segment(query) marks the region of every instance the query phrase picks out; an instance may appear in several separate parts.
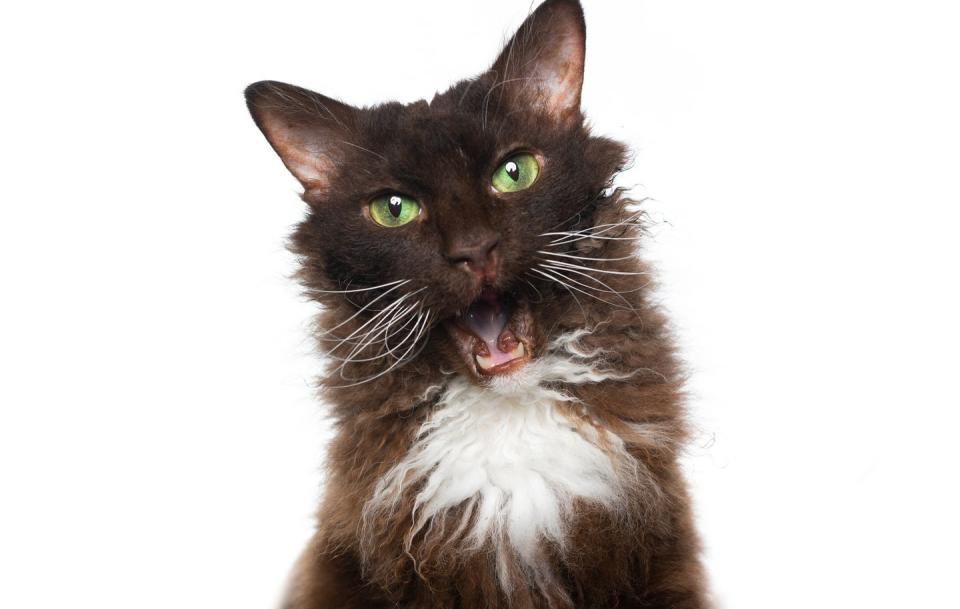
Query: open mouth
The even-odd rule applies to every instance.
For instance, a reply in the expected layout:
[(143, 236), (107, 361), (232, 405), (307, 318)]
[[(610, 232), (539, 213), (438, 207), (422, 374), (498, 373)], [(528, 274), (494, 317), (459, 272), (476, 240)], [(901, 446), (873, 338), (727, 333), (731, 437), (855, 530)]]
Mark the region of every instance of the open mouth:
[(528, 309), (505, 294), (487, 288), (465, 311), (448, 321), (447, 327), (467, 365), (479, 376), (486, 377), (509, 374), (520, 368), (532, 358), (531, 320)]

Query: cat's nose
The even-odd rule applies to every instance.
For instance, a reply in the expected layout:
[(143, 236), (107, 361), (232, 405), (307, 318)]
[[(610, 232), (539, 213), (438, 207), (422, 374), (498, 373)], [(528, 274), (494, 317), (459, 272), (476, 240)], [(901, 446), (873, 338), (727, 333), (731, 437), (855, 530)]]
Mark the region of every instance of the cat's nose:
[(485, 280), (492, 282), (496, 274), (499, 256), (498, 248), (500, 236), (492, 235), (481, 240), (468, 243), (457, 243), (448, 248), (446, 256), (450, 263), (474, 274), (481, 282)]

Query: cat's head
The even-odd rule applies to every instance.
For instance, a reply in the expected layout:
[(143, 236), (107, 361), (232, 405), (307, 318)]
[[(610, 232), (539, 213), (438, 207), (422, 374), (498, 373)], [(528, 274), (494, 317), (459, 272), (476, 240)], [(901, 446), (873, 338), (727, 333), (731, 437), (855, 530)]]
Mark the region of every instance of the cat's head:
[[(247, 103), (256, 122), (286, 166), (301, 183), (310, 212), (292, 240), (305, 265), (301, 275), (309, 293), (331, 309), (324, 338), (331, 356), (344, 362), (340, 376), (350, 382), (361, 382), (413, 359), (428, 340), (449, 359), (446, 366), (471, 374), (480, 381), (516, 370), (537, 354), (562, 312), (604, 292), (618, 278), (591, 272), (604, 256), (624, 250), (599, 247), (585, 255), (585, 242), (601, 246), (616, 243), (592, 237), (598, 223), (621, 220), (620, 209), (603, 216), (604, 206), (617, 206), (617, 198), (602, 194), (625, 161), (622, 145), (588, 134), (580, 107), (585, 49), (585, 27), (581, 7), (576, 0), (547, 0), (527, 19), (488, 71), (426, 101), (356, 108), (308, 90), (276, 82), (259, 82), (246, 89)], [(351, 365), (360, 370), (343, 375)]]

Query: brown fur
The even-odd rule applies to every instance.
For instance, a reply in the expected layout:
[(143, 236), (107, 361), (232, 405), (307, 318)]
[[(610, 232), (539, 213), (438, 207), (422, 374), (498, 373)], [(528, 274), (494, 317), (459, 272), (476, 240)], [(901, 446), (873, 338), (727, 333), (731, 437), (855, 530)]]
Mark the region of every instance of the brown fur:
[[(308, 293), (326, 307), (318, 325), (322, 350), (357, 329), (369, 316), (351, 317), (380, 291), (338, 294), (331, 290), (378, 285), (401, 277), (426, 287), (423, 304), (436, 314), (417, 354), (385, 375), (354, 385), (383, 371), (383, 361), (352, 363), (321, 381), (337, 426), (329, 453), (327, 482), (316, 534), (298, 563), (286, 606), (290, 609), (364, 608), (534, 609), (544, 607), (703, 608), (706, 604), (699, 546), (677, 457), (686, 437), (682, 399), (683, 378), (663, 316), (650, 298), (649, 269), (632, 255), (636, 244), (629, 240), (580, 240), (555, 249), (597, 259), (592, 268), (643, 275), (602, 275), (607, 287), (621, 293), (602, 302), (530, 273), (547, 242), (541, 235), (552, 230), (578, 231), (602, 224), (624, 222), (611, 236), (637, 237), (641, 229), (621, 192), (606, 190), (626, 159), (621, 144), (589, 135), (579, 111), (579, 82), (568, 84), (582, 59), (583, 22), (579, 4), (572, 0), (548, 0), (529, 18), (489, 73), (460, 83), (428, 103), (392, 104), (359, 110), (305, 90), (277, 83), (256, 83), (247, 92), (253, 118), (303, 185), (310, 213), (295, 233), (292, 248), (304, 260), (300, 277)], [(517, 584), (506, 590), (498, 579), (495, 555), (488, 546), (472, 552), (451, 551), (461, 512), (453, 512), (413, 538), (410, 553), (403, 549), (411, 524), (413, 492), (404, 493), (395, 512), (364, 523), (363, 510), (378, 480), (408, 452), (449, 374), (473, 375), (456, 344), (438, 323), (466, 308), (482, 288), (441, 254), (450, 244), (472, 239), (480, 229), (499, 234), (500, 267), (492, 286), (529, 306), (531, 343), (540, 355), (548, 339), (568, 330), (593, 328), (580, 344), (587, 351), (602, 349), (605, 366), (623, 373), (624, 379), (565, 387), (583, 406), (565, 412), (576, 427), (602, 426), (623, 439), (638, 468), (625, 505), (615, 513), (582, 501), (576, 504), (565, 549), (544, 544), (542, 561), (550, 566), (549, 579), (532, 586), (532, 575), (514, 561), (506, 566)], [(501, 157), (519, 144), (534, 147), (546, 160), (538, 187), (498, 199), (480, 187)], [(579, 38), (579, 53), (559, 58), (566, 86), (575, 86), (576, 107), (571, 111), (520, 79), (531, 63), (552, 61), (550, 40)], [(409, 193), (425, 203), (424, 218), (399, 229), (374, 229), (359, 207), (384, 188)]]

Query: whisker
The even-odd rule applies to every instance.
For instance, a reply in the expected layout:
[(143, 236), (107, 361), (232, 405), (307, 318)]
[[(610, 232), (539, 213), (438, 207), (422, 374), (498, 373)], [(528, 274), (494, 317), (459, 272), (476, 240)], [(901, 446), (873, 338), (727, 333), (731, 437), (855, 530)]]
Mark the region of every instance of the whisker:
[[(599, 297), (594, 294), (576, 287), (568, 284), (562, 280), (550, 274), (543, 271), (538, 271), (535, 269), (536, 272), (542, 273), (568, 288), (574, 290), (594, 299), (616, 308), (625, 308), (622, 306)], [(583, 285), (569, 277), (563, 276), (566, 280)], [(629, 307), (629, 309), (633, 309), (633, 307)]]
[(602, 293), (608, 293), (613, 295), (623, 302), (628, 309), (636, 311), (632, 304), (625, 298), (621, 292), (614, 290), (604, 283), (593, 277), (572, 269), (566, 269), (567, 271), (579, 274), (600, 284), (607, 289), (602, 289), (584, 283), (564, 273), (561, 268), (547, 265), (540, 265), (540, 268), (548, 269), (566, 280), (592, 291)]
[(374, 290), (394, 285), (408, 282), (410, 280), (397, 280), (395, 281), (386, 283), (375, 286), (365, 288), (361, 288), (340, 290), (313, 290), (311, 292), (329, 294), (341, 294), (362, 292)]
[[(394, 351), (401, 349), (414, 332), (418, 322), (414, 322), (413, 326), (395, 347), (391, 347), (388, 342), (389, 336), (383, 338), (383, 344), (384, 342), (383, 348), (386, 350), (384, 355), (399, 359)], [(402, 325), (400, 329), (405, 328), (409, 325), (410, 321), (419, 320), (424, 314), (420, 312)]]
[[(637, 226), (637, 219), (643, 215), (644, 211), (637, 211), (636, 213), (615, 222), (604, 223), (591, 226), (575, 231), (559, 231), (562, 232), (573, 232), (578, 233), (597, 232), (602, 233), (618, 226)], [(552, 233), (545, 233), (540, 236), (547, 235)], [(605, 229), (599, 232), (598, 229)]]
[(631, 259), (635, 259), (635, 255), (631, 255), (619, 257), (601, 258), (597, 258), (573, 255), (556, 252), (552, 252), (543, 250), (540, 250), (536, 253), (552, 256), (556, 256), (587, 261), (600, 261), (598, 262), (617, 261)]
[[(390, 356), (397, 357), (393, 349), (398, 349), (403, 346), (410, 334), (409, 331), (394, 348), (390, 346), (390, 339), (392, 338), (401, 332), (409, 325), (411, 321), (417, 318), (424, 313), (421, 311), (401, 324), (398, 329), (383, 337), (383, 347)], [(423, 306), (423, 301), (418, 300), (416, 303), (418, 309)], [(406, 311), (403, 315), (407, 315)], [(417, 326), (415, 322), (413, 326)]]
[[(349, 359), (336, 368), (335, 371), (339, 371), (340, 377), (346, 380), (355, 380), (357, 379), (348, 378), (345, 373), (345, 368), (349, 363), (353, 362), (374, 361), (391, 355), (398, 360), (402, 359), (406, 354), (398, 359), (391, 349), (391, 353), (385, 353), (381, 352), (377, 357), (361, 359)], [(393, 349), (398, 349), (402, 347), (418, 329), (424, 318), (424, 313), (419, 313), (408, 321), (414, 321), (414, 324), (410, 331), (404, 336), (400, 343)]]
[(330, 334), (355, 318), (368, 308), (391, 292), (410, 281), (405, 279), (403, 282), (395, 285), (376, 297), (348, 318), (333, 327), (326, 330), (319, 334), (321, 336), (325, 336)]
[(619, 236), (615, 237), (601, 236), (619, 227), (625, 228), (639, 225), (637, 219), (644, 213), (640, 211), (617, 222), (597, 225), (576, 231), (553, 231), (541, 234), (540, 236), (557, 236), (549, 245), (557, 245), (561, 244), (589, 238), (593, 238), (605, 240), (635, 240), (637, 237), (627, 237)]
[(638, 241), (638, 237), (621, 237), (601, 236), (597, 236), (586, 234), (552, 241), (546, 244), (547, 247), (550, 247), (572, 243), (583, 240), (589, 239), (593, 239), (605, 241)]
[(540, 234), (539, 236), (584, 236), (586, 237), (603, 235), (618, 227), (624, 227), (637, 226), (628, 220), (622, 222), (610, 223), (597, 225), (578, 230), (566, 231), (552, 231)]
[[(418, 301), (409, 306), (392, 318), (387, 323), (382, 324), (366, 333), (355, 343), (355, 347), (344, 357), (335, 356), (328, 352), (327, 356), (340, 361), (347, 362), (351, 361), (355, 362), (372, 361), (386, 356), (381, 349), (375, 357), (357, 359), (353, 357), (374, 343), (382, 341), (388, 349), (387, 341), (394, 336), (403, 332), (417, 316), (410, 317), (391, 332), (389, 327), (408, 315), (422, 304)], [(383, 338), (377, 338), (383, 333)]]
[[(331, 352), (335, 351), (345, 344), (351, 344), (356, 345), (354, 349), (363, 347), (369, 338), (376, 337), (382, 330), (382, 328), (392, 320), (389, 314), (401, 304), (403, 300), (399, 300), (392, 303), (386, 308), (378, 313), (356, 330), (328, 350)], [(372, 327), (361, 333), (360, 332), (366, 326), (375, 321), (376, 322)]]
[(373, 331), (385, 318), (384, 316), (394, 309), (407, 299), (426, 289), (426, 286), (410, 293), (405, 294), (377, 313), (346, 337), (343, 339), (346, 340), (352, 338), (367, 326), (379, 318), (381, 318), (369, 332)]
[(576, 295), (566, 283), (543, 271), (538, 269), (531, 269), (531, 271), (539, 274), (564, 287), (572, 296), (580, 309), (585, 321), (587, 318), (587, 314), (582, 304)]
[(551, 260), (539, 259), (545, 262), (559, 266), (587, 271), (614, 275), (637, 276), (649, 275), (650, 273), (634, 271), (615, 271), (611, 270), (587, 267), (559, 260)]
[(542, 294), (536, 286), (530, 281), (526, 279), (522, 280), (529, 285), (538, 295), (538, 300), (535, 302), (539, 303), (543, 302), (543, 296)]
[(345, 140), (341, 140), (340, 143), (345, 144), (375, 156), (384, 161), (387, 161), (386, 157), (376, 152), (356, 144)]
[(574, 269), (556, 266), (551, 264), (541, 264), (540, 267), (551, 269), (559, 274), (564, 275), (564, 271), (576, 274), (589, 279), (594, 282), (602, 286), (607, 289), (601, 290), (598, 288), (592, 288), (600, 291), (604, 291), (613, 294), (626, 294), (636, 292), (642, 290), (646, 285), (626, 290), (616, 290), (606, 283), (588, 273)]
[[(345, 337), (339, 340), (342, 342), (349, 343), (353, 343), (364, 338), (372, 333), (378, 330), (392, 319), (389, 314), (395, 311), (408, 297), (416, 293), (403, 295), (399, 298), (392, 301), (383, 308), (373, 310), (374, 314), (363, 324)], [(361, 331), (368, 325), (376, 320), (376, 324), (362, 332)]]
[[(352, 353), (346, 358), (338, 358), (342, 363), (332, 371), (341, 371), (341, 377), (343, 377), (342, 372), (348, 364), (355, 363), (362, 363), (375, 361), (390, 357), (398, 358), (392, 349), (384, 350), (382, 345), (380, 349), (374, 356), (359, 358), (353, 356), (363, 350), (361, 349)], [(414, 327), (401, 341), (400, 346), (402, 346), (412, 333), (420, 319), (420, 314), (417, 314), (407, 320), (403, 325), (400, 331), (408, 326), (410, 322), (414, 322)], [(370, 340), (369, 345), (379, 341)], [(364, 345), (364, 348), (368, 345)]]
[[(416, 336), (410, 346), (404, 354), (386, 369), (378, 373), (367, 378), (343, 385), (337, 385), (336, 388), (347, 388), (363, 384), (377, 379), (390, 372), (402, 363), (416, 357), (425, 346), (427, 341), (420, 342), (420, 340), (428, 329), (432, 313), (428, 310), (421, 318), (423, 322), (422, 326), (418, 320), (420, 327)], [(340, 375), (346, 381), (354, 380), (344, 376), (342, 369)], [(412, 350), (417, 347), (416, 351)]]

